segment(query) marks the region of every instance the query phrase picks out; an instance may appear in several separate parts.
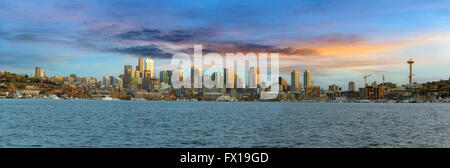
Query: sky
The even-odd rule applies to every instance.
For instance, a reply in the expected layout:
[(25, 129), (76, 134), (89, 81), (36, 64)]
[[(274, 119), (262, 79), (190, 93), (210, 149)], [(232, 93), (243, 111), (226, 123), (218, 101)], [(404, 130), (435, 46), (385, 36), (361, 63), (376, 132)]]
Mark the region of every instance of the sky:
[(386, 81), (401, 84), (407, 84), (409, 70), (406, 60), (411, 59), (417, 61), (414, 65), (414, 81), (421, 82), (445, 79), (450, 78), (450, 1), (446, 0), (413, 1), (389, 0), (370, 1), (360, 0), (323, 1), (319, 0), (294, 1), (274, 0), (255, 1), (213, 0), (186, 1), (108, 0), (75, 0), (71, 1), (51, 0), (42, 1), (30, 0), (0, 0), (0, 70), (33, 75), (35, 66), (42, 67), (49, 76), (75, 74), (88, 77), (117, 76), (123, 73), (124, 65), (137, 65), (139, 57), (153, 58), (155, 62), (156, 74), (161, 70), (167, 69), (173, 54), (177, 52), (191, 52), (195, 43), (203, 45), (203, 53), (213, 52), (224, 53), (231, 52), (280, 53), (280, 73), (289, 83), (291, 70), (298, 70), (302, 72), (306, 69), (311, 71), (314, 84), (325, 88), (334, 83), (346, 89), (349, 81), (355, 81), (358, 86), (363, 86), (363, 74), (372, 74), (368, 82), (381, 81), (381, 75), (386, 75)]

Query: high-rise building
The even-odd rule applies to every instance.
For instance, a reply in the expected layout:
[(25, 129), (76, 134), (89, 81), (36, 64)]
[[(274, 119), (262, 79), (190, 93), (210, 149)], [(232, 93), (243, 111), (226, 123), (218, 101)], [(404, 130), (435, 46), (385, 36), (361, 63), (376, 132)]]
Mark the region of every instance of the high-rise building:
[(168, 83), (167, 83), (170, 87), (172, 84), (172, 80), (171, 82), (173, 71), (172, 70), (168, 70), (167, 73), (168, 79)]
[(296, 70), (295, 70), (291, 72), (291, 91), (294, 92), (298, 91), (300, 90), (300, 86), (299, 79), (300, 72)]
[(138, 60), (138, 66), (136, 67), (136, 71), (144, 72), (143, 71), (144, 69), (143, 68), (144, 64), (143, 59), (141, 56)]
[(38, 76), (42, 78), (46, 77), (46, 75), (45, 70), (41, 69), (40, 72), (40, 76)]
[(252, 68), (251, 66), (249, 70), (248, 81), (248, 87), (251, 88), (257, 88), (258, 84), (257, 82), (258, 78), (258, 74), (257, 72), (259, 68), (260, 67), (256, 67), (256, 68), (252, 66)]
[(258, 66), (255, 68), (256, 72), (256, 82), (257, 86), (261, 84), (260, 73), (260, 67)]
[(145, 61), (145, 70), (149, 70), (150, 72), (151, 78), (154, 78), (155, 76), (154, 65), (154, 61), (152, 59), (148, 58), (146, 58)]
[(129, 88), (130, 86), (131, 78), (133, 70), (131, 65), (125, 65), (124, 67), (124, 71), (123, 86), (125, 88)]
[(280, 88), (279, 86), (280, 92), (282, 92), (288, 91), (288, 86), (287, 82), (284, 78), (280, 76), (279, 79), (279, 84)]
[(236, 79), (236, 88), (245, 88), (245, 81), (242, 77), (241, 79), (237, 74)]
[(182, 81), (184, 78), (184, 69), (182, 67), (178, 67), (177, 70), (178, 74), (179, 72), (178, 80)]
[(306, 88), (310, 86), (312, 86), (311, 73), (309, 70), (305, 70), (304, 75), (304, 87)]
[(160, 83), (164, 83), (163, 82), (167, 84), (169, 84), (169, 79), (170, 79), (168, 75), (168, 71), (160, 71), (160, 77), (159, 75), (160, 81)]
[(41, 74), (40, 76), (41, 71), (40, 67), (35, 67), (35, 77), (38, 78), (41, 76)]
[(235, 74), (234, 69), (226, 68), (224, 70), (224, 79), (225, 87), (228, 88), (234, 88), (234, 84), (235, 82), (234, 83)]
[(203, 74), (202, 73), (202, 69), (198, 67), (194, 66), (192, 66), (191, 69), (191, 88), (201, 88), (202, 86), (202, 78)]
[(151, 74), (152, 72), (149, 70), (145, 70), (144, 73), (144, 78), (143, 87), (141, 88), (146, 89), (153, 88), (150, 86), (151, 82), (152, 78), (153, 78)]
[(114, 76), (109, 76), (110, 80), (110, 82), (111, 88), (114, 84), (115, 80)]
[(222, 79), (221, 72), (214, 72), (211, 77), (211, 81), (212, 79), (216, 88), (223, 88), (223, 84)]
[(350, 81), (348, 84), (348, 91), (353, 92), (357, 91), (356, 90), (356, 86), (354, 81)]
[(103, 79), (103, 87), (104, 87), (108, 88), (112, 86), (110, 85), (111, 83), (110, 78), (106, 76), (104, 76)]

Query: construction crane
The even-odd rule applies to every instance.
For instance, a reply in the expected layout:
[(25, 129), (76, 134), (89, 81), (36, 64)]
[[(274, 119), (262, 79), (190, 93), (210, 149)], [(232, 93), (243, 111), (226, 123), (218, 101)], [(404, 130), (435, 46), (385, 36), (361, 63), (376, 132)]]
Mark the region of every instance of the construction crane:
[(372, 74), (364, 74), (363, 79), (364, 77), (364, 87), (368, 86), (367, 85), (367, 81), (366, 83), (368, 77), (372, 76), (370, 75)]

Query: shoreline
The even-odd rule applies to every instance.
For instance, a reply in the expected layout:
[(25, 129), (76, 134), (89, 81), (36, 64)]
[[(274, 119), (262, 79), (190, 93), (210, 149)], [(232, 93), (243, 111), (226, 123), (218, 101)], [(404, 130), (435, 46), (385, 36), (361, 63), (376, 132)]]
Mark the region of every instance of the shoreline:
[(379, 102), (373, 101), (369, 102), (347, 101), (343, 101), (327, 100), (329, 101), (321, 100), (298, 100), (292, 101), (293, 100), (271, 101), (272, 100), (264, 101), (259, 100), (255, 101), (220, 101), (204, 100), (198, 101), (200, 100), (182, 100), (184, 99), (178, 100), (159, 100), (135, 99), (128, 100), (114, 99), (109, 100), (95, 99), (90, 99), (80, 98), (72, 99), (74, 98), (68, 99), (60, 98), (56, 99), (46, 98), (19, 98), (21, 99), (13, 98), (0, 98), (0, 100), (76, 100), (97, 101), (143, 101), (164, 102), (270, 102), (291, 103), (320, 103), (341, 104), (443, 104), (450, 103), (450, 100), (441, 100), (437, 102), (433, 102), (428, 100), (426, 101), (412, 102), (406, 102), (398, 100), (399, 101), (391, 102), (393, 101)]

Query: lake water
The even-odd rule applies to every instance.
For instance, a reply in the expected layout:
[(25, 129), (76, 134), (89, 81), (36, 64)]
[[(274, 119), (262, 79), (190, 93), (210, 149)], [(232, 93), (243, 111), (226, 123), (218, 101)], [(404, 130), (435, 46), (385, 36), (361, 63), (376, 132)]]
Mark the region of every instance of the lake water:
[(110, 101), (88, 100), (30, 100), (0, 99), (0, 147), (450, 147), (450, 104), (377, 104), (327, 103), (271, 102), (172, 102), (150, 101)]

